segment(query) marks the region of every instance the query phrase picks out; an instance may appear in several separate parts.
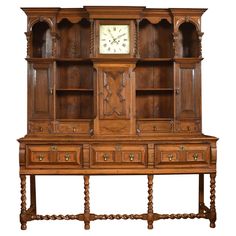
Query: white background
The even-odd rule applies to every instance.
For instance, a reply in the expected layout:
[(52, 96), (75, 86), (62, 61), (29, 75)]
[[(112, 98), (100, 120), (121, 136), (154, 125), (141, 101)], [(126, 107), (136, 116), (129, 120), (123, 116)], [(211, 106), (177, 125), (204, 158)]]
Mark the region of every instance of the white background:
[[(235, 59), (236, 37), (234, 1), (186, 0), (168, 0), (150, 1), (130, 0), (108, 1), (36, 0), (2, 1), (0, 19), (1, 17), (0, 50), (1, 61), (0, 84), (0, 130), (1, 134), (0, 139), (1, 150), (0, 159), (0, 235), (26, 235), (96, 235), (160, 235), (210, 235), (218, 236), (227, 235), (236, 235), (234, 214), (235, 210), (235, 173), (234, 169), (236, 155), (234, 134), (236, 130), (235, 119), (235, 103), (236, 99), (235, 90), (235, 71), (236, 63)], [(24, 58), (26, 54), (26, 41), (24, 33), (26, 29), (26, 17), (20, 7), (42, 6), (67, 7), (80, 7), (84, 5), (138, 5), (157, 8), (166, 7), (192, 7), (209, 8), (202, 18), (202, 31), (205, 32), (202, 43), (203, 49), (202, 78), (203, 132), (221, 138), (218, 142), (217, 193), (216, 203), (218, 216), (215, 229), (210, 229), (208, 220), (162, 220), (155, 222), (153, 230), (147, 230), (146, 221), (99, 221), (91, 222), (91, 230), (87, 231), (83, 230), (83, 222), (73, 221), (29, 222), (27, 231), (21, 231), (19, 222), (20, 202), (20, 189), (18, 159), (18, 144), (16, 139), (26, 134), (26, 62)], [(147, 206), (147, 183), (146, 176), (125, 176), (109, 177), (91, 177), (91, 212), (98, 213), (145, 213)], [(37, 177), (38, 205), (39, 214), (79, 213), (83, 211), (83, 182), (81, 176), (73, 177)], [(154, 182), (154, 211), (169, 213), (197, 212), (197, 176), (156, 176)], [(206, 202), (209, 203), (209, 179), (206, 177)]]

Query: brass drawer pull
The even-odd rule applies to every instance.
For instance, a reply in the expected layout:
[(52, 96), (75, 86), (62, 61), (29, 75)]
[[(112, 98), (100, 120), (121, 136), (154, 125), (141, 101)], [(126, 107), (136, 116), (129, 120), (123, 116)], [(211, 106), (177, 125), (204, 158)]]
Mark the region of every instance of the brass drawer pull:
[(173, 159), (173, 154), (168, 154), (169, 161), (172, 161)]
[(194, 160), (197, 161), (198, 159), (198, 155), (199, 154), (195, 153), (193, 155)]
[(129, 154), (130, 161), (133, 161), (134, 159), (134, 154), (132, 153)]
[(42, 155), (41, 153), (38, 157), (39, 161), (43, 161), (44, 157), (43, 153)]
[(182, 150), (184, 150), (184, 146), (180, 146), (180, 150), (184, 151)]
[(109, 157), (110, 156), (106, 153), (103, 155), (104, 161), (107, 161)]
[(76, 128), (74, 126), (73, 128), (73, 132), (75, 133), (76, 132)]
[(153, 131), (157, 131), (157, 128), (154, 124), (153, 129)]
[(57, 147), (53, 145), (52, 147), (51, 145), (51, 150), (54, 151), (58, 150), (57, 149)]
[(71, 154), (67, 153), (65, 155), (65, 160), (68, 161), (69, 161), (70, 157), (70, 155)]

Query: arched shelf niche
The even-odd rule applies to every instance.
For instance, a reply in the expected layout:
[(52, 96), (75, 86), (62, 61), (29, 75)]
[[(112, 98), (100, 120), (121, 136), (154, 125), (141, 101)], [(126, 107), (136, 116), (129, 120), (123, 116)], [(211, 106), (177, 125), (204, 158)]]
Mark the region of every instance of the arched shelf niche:
[(200, 42), (198, 34), (198, 32), (195, 25), (193, 23), (189, 22), (183, 22), (179, 27), (179, 53), (178, 51), (179, 57), (189, 58), (194, 57), (199, 57), (201, 52), (200, 51)]
[(33, 54), (32, 56), (36, 58), (47, 58), (52, 56), (52, 43), (51, 30), (47, 22), (43, 21), (39, 21), (34, 24), (32, 28), (32, 49)]

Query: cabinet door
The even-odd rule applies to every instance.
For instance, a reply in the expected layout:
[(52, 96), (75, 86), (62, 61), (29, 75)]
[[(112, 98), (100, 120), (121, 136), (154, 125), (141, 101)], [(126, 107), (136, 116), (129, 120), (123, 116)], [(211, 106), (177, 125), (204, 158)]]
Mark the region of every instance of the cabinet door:
[(176, 64), (176, 115), (177, 119), (190, 119), (188, 118), (195, 119), (200, 118), (201, 114), (201, 84), (200, 69), (200, 65), (198, 62), (197, 64), (193, 63), (184, 63), (182, 64)]
[(52, 64), (50, 63), (35, 63), (33, 64), (29, 64), (29, 89), (28, 93), (29, 95), (28, 99), (29, 111), (29, 119), (50, 119), (52, 112), (52, 103), (53, 99), (52, 92), (53, 94), (52, 83)]
[(99, 73), (99, 109), (100, 119), (130, 119), (130, 98), (131, 94), (130, 90), (130, 76), (128, 67), (103, 67), (105, 68), (100, 68)]

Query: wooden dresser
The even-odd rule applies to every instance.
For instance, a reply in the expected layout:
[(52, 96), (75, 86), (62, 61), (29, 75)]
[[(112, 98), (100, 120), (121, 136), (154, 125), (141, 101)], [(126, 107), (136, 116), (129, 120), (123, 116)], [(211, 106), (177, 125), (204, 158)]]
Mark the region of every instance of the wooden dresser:
[[(26, 59), (28, 66), (28, 128), (26, 136), (19, 139), (20, 147), (19, 157), (21, 188), (21, 211), (20, 215), (21, 229), (26, 230), (28, 220), (75, 220), (84, 221), (85, 229), (90, 229), (90, 221), (109, 219), (137, 219), (146, 220), (149, 229), (153, 229), (153, 222), (161, 219), (204, 218), (210, 220), (210, 227), (214, 228), (216, 219), (215, 196), (216, 156), (216, 137), (202, 135), (201, 124), (201, 63), (202, 59), (201, 41), (203, 34), (201, 30), (201, 17), (206, 9), (185, 9), (181, 8), (159, 9), (140, 7), (104, 7), (91, 6), (80, 8), (22, 8), (27, 16), (27, 55)], [(148, 179), (147, 212), (142, 214), (120, 215), (100, 215), (90, 212), (89, 179), (90, 175), (125, 175), (147, 175)], [(36, 175), (82, 175), (84, 179), (84, 212), (73, 215), (38, 215), (36, 209), (36, 190), (35, 179)], [(186, 214), (160, 214), (153, 211), (153, 176), (162, 174), (199, 174), (199, 212)], [(204, 204), (204, 174), (210, 174), (210, 207)], [(26, 207), (26, 176), (30, 177), (30, 208)]]

